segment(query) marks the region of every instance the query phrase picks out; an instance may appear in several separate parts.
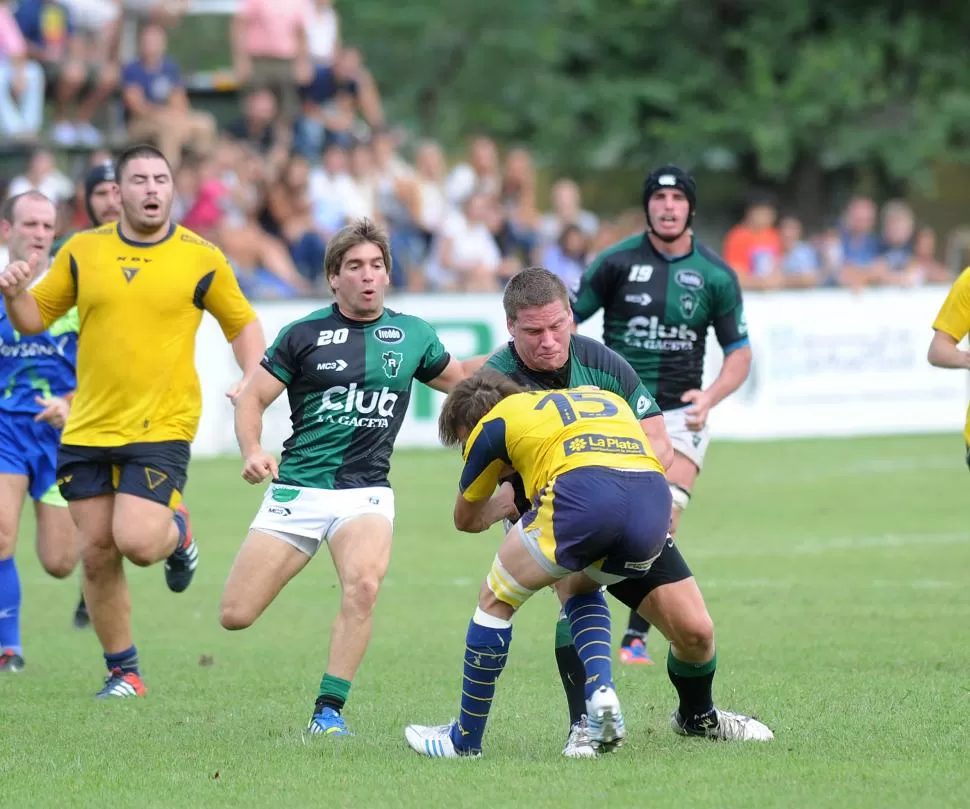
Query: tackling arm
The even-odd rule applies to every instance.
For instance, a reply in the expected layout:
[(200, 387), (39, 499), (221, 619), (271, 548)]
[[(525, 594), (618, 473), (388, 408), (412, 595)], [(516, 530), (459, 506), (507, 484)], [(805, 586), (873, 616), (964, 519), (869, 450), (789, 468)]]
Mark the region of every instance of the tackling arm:
[(454, 513), (454, 522), (457, 530), (468, 533), (479, 533), (485, 531), (494, 524), (508, 517), (513, 518), (518, 516), (518, 511), (515, 506), (515, 496), (512, 484), (507, 482), (502, 484), (494, 495), (487, 499), (473, 502), (466, 500), (462, 493), (457, 496)]
[(464, 369), (464, 364), (458, 361), (452, 357), (440, 374), (426, 383), (435, 390), (447, 393), (451, 391), (458, 383), (465, 379), (467, 375)]
[(640, 420), (641, 427), (655, 454), (665, 470), (669, 470), (674, 460), (674, 450), (667, 431), (662, 415), (655, 415)]

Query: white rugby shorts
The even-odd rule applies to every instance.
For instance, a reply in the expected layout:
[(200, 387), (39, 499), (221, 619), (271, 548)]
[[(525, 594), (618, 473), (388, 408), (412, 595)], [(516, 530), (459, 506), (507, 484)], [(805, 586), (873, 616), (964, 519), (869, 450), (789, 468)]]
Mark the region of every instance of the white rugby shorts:
[(674, 450), (688, 458), (699, 470), (703, 468), (703, 463), (710, 439), (710, 433), (707, 423), (701, 431), (695, 432), (689, 429), (686, 422), (688, 406), (681, 408), (665, 411), (663, 413), (664, 422)]
[(392, 527), (395, 515), (394, 494), (390, 487), (374, 487), (334, 490), (299, 487), (274, 483), (268, 487), (260, 508), (249, 529), (270, 534), (279, 538), (312, 557), (323, 542), (328, 541), (346, 522), (364, 515), (379, 515), (385, 517)]

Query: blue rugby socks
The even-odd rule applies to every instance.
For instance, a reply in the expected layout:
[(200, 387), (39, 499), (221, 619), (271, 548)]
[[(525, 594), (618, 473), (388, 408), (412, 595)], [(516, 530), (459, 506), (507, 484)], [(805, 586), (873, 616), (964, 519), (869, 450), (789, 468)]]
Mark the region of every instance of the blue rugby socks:
[(459, 719), (451, 730), (451, 739), (458, 753), (480, 752), (486, 724), (497, 680), (505, 666), (512, 637), (512, 622), (489, 616), (478, 608), (467, 630)]
[(574, 644), (585, 669), (585, 697), (587, 701), (597, 689), (603, 685), (613, 689), (611, 635), (611, 618), (609, 609), (602, 591), (574, 596), (565, 602), (564, 609), (569, 623)]
[(10, 650), (18, 655), (22, 655), (20, 632), (21, 589), (15, 558), (11, 558), (0, 560), (0, 651)]

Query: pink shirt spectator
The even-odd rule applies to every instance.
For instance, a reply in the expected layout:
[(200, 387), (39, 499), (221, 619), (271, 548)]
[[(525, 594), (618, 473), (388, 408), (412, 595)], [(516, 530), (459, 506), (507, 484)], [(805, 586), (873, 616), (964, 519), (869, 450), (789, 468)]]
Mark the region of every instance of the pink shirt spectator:
[(27, 50), (24, 38), (11, 11), (3, 5), (0, 9), (0, 60), (4, 61), (21, 60), (26, 54)]
[(304, 28), (313, 11), (310, 0), (243, 0), (239, 15), (245, 23), (244, 46), (246, 54), (254, 58), (271, 58), (289, 60), (295, 59), (299, 51), (299, 43), (298, 32)]
[(209, 233), (222, 222), (224, 201), (228, 193), (223, 183), (217, 179), (210, 179), (203, 182), (193, 206), (186, 213), (181, 222), (183, 226), (205, 237)]

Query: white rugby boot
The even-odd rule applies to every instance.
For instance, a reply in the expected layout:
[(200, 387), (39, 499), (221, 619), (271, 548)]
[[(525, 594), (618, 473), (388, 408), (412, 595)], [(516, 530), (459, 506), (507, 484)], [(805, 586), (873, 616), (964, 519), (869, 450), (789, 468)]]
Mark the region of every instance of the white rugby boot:
[(571, 726), (565, 745), (562, 751), (563, 756), (569, 758), (595, 758), (597, 754), (591, 742), (586, 716)]
[(451, 730), (455, 723), (454, 719), (451, 723), (437, 726), (409, 725), (405, 728), (405, 738), (410, 747), (419, 754), (427, 757), (434, 758), (481, 757), (481, 751), (459, 752), (455, 747), (451, 738)]
[(774, 739), (774, 734), (765, 724), (754, 718), (740, 714), (715, 708), (716, 722), (708, 720), (698, 728), (687, 727), (677, 710), (671, 716), (671, 728), (680, 735), (702, 737), (718, 740), (729, 741), (768, 741)]
[(607, 686), (600, 686), (587, 701), (587, 721), (590, 740), (592, 746), (598, 752), (609, 752), (621, 746), (626, 737), (625, 725), (618, 697), (614, 689)]

